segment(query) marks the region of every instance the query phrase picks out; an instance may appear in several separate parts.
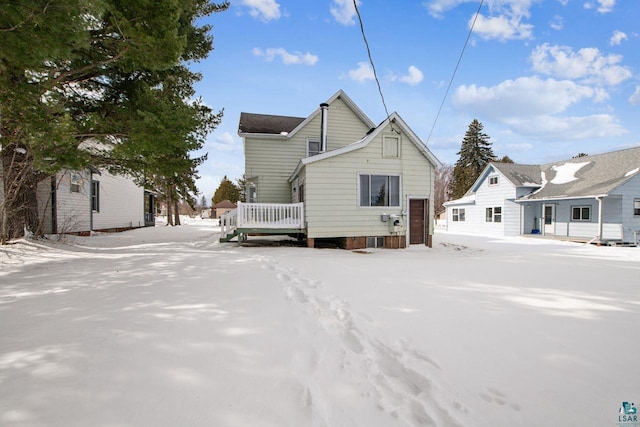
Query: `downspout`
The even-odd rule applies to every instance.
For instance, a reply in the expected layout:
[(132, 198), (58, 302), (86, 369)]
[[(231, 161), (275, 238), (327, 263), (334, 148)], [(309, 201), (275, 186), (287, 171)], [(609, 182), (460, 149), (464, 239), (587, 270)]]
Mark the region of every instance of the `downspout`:
[(326, 152), (327, 148), (327, 116), (329, 104), (325, 103), (320, 104), (321, 112), (321, 142), (320, 140), (321, 146), (321, 152)]
[(92, 234), (93, 230), (93, 208), (92, 210), (93, 204), (93, 171), (90, 167), (89, 170), (89, 196), (90, 194), (89, 201), (89, 231), (90, 235)]
[(597, 237), (598, 243), (602, 243), (603, 233), (603, 198), (607, 196), (605, 195), (601, 195), (599, 196), (595, 196), (595, 198), (598, 202), (599, 203), (598, 208), (598, 235)]

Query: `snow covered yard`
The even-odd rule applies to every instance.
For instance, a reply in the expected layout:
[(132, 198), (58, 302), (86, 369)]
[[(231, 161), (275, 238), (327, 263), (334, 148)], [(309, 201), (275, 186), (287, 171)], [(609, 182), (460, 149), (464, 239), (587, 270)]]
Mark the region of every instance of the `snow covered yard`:
[(438, 233), (432, 250), (421, 246), (403, 250), (344, 251), (285, 247), (245, 247), (217, 243), (219, 229), (213, 220), (202, 220), (179, 227), (159, 227), (75, 239), (62, 243), (23, 242), (0, 249), (0, 425), (5, 426), (429, 426), (617, 426), (620, 404), (640, 401), (640, 345), (637, 329), (640, 324), (640, 248), (609, 248), (525, 238), (502, 240)]

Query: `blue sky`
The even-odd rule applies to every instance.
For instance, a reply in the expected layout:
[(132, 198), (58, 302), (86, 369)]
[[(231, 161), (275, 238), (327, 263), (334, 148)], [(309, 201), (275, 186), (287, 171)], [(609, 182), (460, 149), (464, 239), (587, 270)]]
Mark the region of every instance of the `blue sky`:
[[(640, 124), (640, 0), (485, 0), (458, 70), (432, 133), (432, 128), (479, 4), (479, 0), (423, 0), (395, 2), (384, 0), (358, 0), (358, 6), (389, 113), (396, 111), (443, 163), (453, 164), (469, 124), (475, 117), (482, 123), (497, 156), (507, 155), (519, 163), (542, 163), (569, 158), (581, 152), (593, 154), (640, 145)], [(375, 123), (385, 120), (386, 114), (373, 76), (352, 0), (231, 0), (230, 9), (206, 19), (213, 26), (214, 50), (206, 60), (191, 66), (204, 75), (196, 90), (208, 106), (225, 111), (222, 123), (209, 137), (204, 150), (210, 154), (207, 162), (200, 167), (199, 189), (209, 200), (224, 175), (234, 180), (243, 174), (244, 164), (241, 139), (237, 135), (239, 114), (245, 112), (306, 117), (337, 91), (342, 88)]]

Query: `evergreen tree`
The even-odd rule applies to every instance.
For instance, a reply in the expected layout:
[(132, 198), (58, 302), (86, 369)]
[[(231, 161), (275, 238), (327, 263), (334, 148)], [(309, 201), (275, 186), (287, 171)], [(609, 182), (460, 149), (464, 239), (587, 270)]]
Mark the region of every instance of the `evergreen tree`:
[(497, 160), (493, 152), (489, 138), (486, 134), (482, 132), (484, 126), (475, 118), (470, 124), (462, 142), (460, 151), (458, 152), (459, 158), (454, 167), (452, 181), (449, 193), (451, 199), (456, 199), (461, 197), (466, 193), (488, 163)]
[[(221, 113), (215, 113), (198, 100), (192, 101), (193, 85), (201, 77), (187, 70), (183, 64), (205, 58), (213, 47), (209, 26), (200, 24), (201, 18), (228, 8), (228, 3), (214, 4), (206, 0), (157, 0), (153, 2), (110, 0), (14, 0), (3, 5), (0, 15), (0, 91), (0, 154), (5, 198), (0, 210), (0, 241), (20, 236), (25, 228), (35, 233), (39, 232), (36, 187), (39, 181), (63, 169), (82, 169), (90, 166), (111, 168), (134, 175), (142, 183), (149, 179), (159, 190), (166, 184), (183, 194), (194, 188), (196, 168), (205, 158), (190, 159), (189, 152), (202, 146), (205, 134), (219, 123)], [(91, 151), (84, 148), (88, 139), (98, 142)]]
[(212, 199), (212, 206), (224, 200), (228, 200), (235, 203), (239, 200), (240, 194), (239, 190), (233, 182), (228, 179), (226, 175), (225, 175), (221, 182), (219, 186), (216, 190)]

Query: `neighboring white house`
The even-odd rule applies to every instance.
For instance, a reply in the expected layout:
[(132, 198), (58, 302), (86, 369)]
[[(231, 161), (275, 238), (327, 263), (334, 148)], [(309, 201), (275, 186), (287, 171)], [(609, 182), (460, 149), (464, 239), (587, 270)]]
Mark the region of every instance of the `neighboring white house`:
[[(40, 182), (37, 189), (39, 216), (45, 234), (68, 233), (87, 233), (91, 231), (104, 231), (121, 230), (154, 225), (154, 210), (155, 196), (138, 185), (131, 179), (127, 177), (93, 169), (82, 171), (63, 171)], [(4, 196), (0, 190), (0, 204)], [(2, 180), (0, 175), (0, 186), (2, 186)]]
[(464, 197), (444, 203), (447, 209), (447, 227), (449, 231), (468, 234), (513, 236), (514, 235), (539, 234), (547, 236), (602, 241), (636, 242), (640, 227), (640, 147), (541, 165), (526, 165), (490, 162)]
[(265, 226), (286, 234), (288, 225), (294, 223), (297, 232), (305, 236), (310, 248), (328, 240), (350, 249), (376, 246), (394, 248), (415, 244), (431, 245), (433, 230), (433, 203), (434, 170), (441, 164), (396, 112), (376, 126), (343, 91), (339, 91), (307, 117), (292, 117), (242, 113), (240, 118), (239, 133), (244, 143), (247, 204), (239, 203), (237, 221), (246, 221), (247, 216), (266, 218), (260, 227), (254, 219), (255, 228), (245, 227), (245, 232), (265, 232)]

